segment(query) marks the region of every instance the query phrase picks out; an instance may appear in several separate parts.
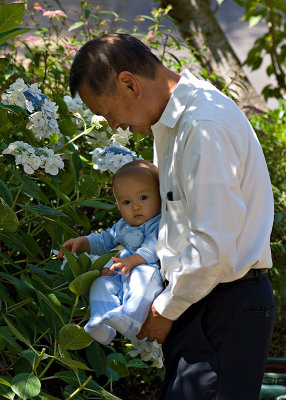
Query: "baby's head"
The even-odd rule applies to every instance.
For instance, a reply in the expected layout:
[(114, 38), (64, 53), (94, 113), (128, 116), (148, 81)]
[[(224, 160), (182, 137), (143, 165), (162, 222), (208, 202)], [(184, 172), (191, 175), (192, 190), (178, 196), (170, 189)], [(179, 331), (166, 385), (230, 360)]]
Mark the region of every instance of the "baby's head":
[(113, 191), (117, 206), (122, 216), (126, 222), (133, 226), (139, 226), (159, 214), (161, 209), (161, 201), (159, 187), (158, 168), (153, 164), (145, 160), (137, 160), (126, 164), (117, 171), (113, 179)]

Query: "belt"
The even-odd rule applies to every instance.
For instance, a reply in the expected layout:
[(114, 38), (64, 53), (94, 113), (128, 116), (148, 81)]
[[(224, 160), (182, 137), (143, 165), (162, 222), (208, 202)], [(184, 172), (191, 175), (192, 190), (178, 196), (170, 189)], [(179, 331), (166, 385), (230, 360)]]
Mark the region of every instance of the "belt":
[(251, 269), (242, 277), (234, 281), (235, 282), (243, 280), (245, 280), (253, 278), (261, 278), (263, 276), (268, 274), (268, 268), (264, 268), (260, 269)]

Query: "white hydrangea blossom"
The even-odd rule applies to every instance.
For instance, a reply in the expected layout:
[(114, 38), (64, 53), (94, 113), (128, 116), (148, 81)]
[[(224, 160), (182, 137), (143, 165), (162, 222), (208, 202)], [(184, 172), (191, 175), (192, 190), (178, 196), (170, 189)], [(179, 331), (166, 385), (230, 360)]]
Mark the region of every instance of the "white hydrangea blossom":
[(162, 368), (164, 364), (163, 363), (163, 358), (162, 345), (158, 343), (156, 339), (154, 342), (148, 342), (146, 338), (142, 340), (137, 339), (136, 337), (129, 338), (129, 339), (133, 347), (133, 349), (127, 353), (132, 357), (135, 357), (139, 355), (142, 361), (151, 361), (152, 363), (151, 367), (152, 366), (158, 368)]
[(54, 133), (59, 133), (59, 129), (57, 121), (58, 115), (57, 113), (58, 107), (55, 103), (48, 100), (46, 95), (42, 94), (36, 83), (29, 85), (26, 84), (22, 78), (18, 78), (6, 91), (1, 97), (3, 103), (7, 105), (14, 105), (19, 106), (28, 111), (29, 115), (29, 122), (26, 127), (32, 130), (38, 140), (41, 140), (50, 136)]
[(57, 175), (60, 169), (64, 169), (64, 163), (62, 159), (59, 155), (55, 154), (53, 150), (45, 147), (43, 148), (35, 148), (27, 143), (21, 141), (17, 141), (10, 144), (1, 154), (9, 154), (15, 156), (15, 161), (16, 165), (22, 165), (24, 170), (28, 174), (33, 174), (37, 170), (41, 168), (47, 173), (53, 175)]
[(117, 128), (117, 132), (111, 136), (111, 141), (120, 143), (123, 146), (127, 146), (125, 145), (129, 144), (129, 139), (132, 135), (132, 132), (129, 131), (129, 129), (123, 130), (121, 127)]
[(102, 171), (106, 171), (108, 170), (114, 173), (121, 167), (129, 162), (133, 161), (137, 159), (136, 153), (128, 149), (116, 141), (105, 148), (96, 148), (93, 152), (89, 153), (92, 154), (93, 168)]

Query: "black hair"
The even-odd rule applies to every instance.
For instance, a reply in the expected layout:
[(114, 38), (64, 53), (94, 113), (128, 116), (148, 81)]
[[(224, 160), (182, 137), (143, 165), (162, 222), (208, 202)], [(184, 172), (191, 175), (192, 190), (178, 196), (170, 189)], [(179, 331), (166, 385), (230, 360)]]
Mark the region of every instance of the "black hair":
[(157, 66), (162, 64), (161, 62), (142, 41), (131, 35), (130, 34), (115, 34), (107, 34), (95, 39), (89, 41), (80, 48), (75, 57), (71, 68), (69, 84), (72, 97), (74, 97), (83, 83), (86, 83), (95, 95), (108, 95), (114, 93), (116, 86), (116, 79), (119, 73), (123, 71), (127, 71), (144, 77), (151, 80), (155, 79)]

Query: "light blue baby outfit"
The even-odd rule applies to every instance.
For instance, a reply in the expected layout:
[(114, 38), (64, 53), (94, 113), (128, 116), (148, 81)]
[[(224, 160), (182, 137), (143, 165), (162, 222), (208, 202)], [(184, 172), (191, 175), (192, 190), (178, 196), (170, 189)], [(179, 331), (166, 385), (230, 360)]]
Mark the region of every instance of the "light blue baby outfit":
[[(160, 294), (163, 289), (162, 281), (159, 269), (159, 261), (155, 249), (158, 236), (158, 231), (161, 213), (138, 227), (131, 226), (121, 219), (111, 228), (98, 234), (91, 233), (88, 237), (90, 248), (90, 254), (100, 255), (108, 252), (120, 244), (124, 245), (123, 249), (120, 253), (120, 257), (127, 257), (132, 254), (137, 254), (141, 256), (146, 260), (146, 264), (137, 266), (133, 269), (127, 278), (124, 274), (120, 275), (117, 273), (111, 276), (101, 276), (94, 281), (90, 289), (90, 308), (91, 316), (84, 328), (89, 335), (102, 344), (109, 344), (115, 336), (117, 331), (127, 337), (135, 337), (139, 332), (142, 325), (146, 319), (154, 299)], [(114, 262), (110, 262), (107, 266), (111, 266)]]

